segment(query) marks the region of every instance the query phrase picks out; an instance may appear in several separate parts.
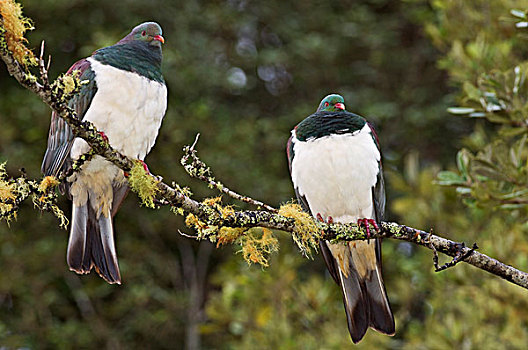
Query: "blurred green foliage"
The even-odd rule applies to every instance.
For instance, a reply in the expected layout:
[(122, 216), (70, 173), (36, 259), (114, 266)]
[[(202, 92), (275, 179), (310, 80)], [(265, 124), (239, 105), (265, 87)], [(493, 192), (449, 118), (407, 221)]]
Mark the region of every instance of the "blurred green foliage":
[[(499, 210), (496, 204), (505, 198), (526, 198), (526, 127), (518, 124), (526, 123), (526, 37), (521, 24), (528, 1), (392, 0), (334, 1), (183, 1), (24, 0), (25, 14), (33, 19), (37, 29), (28, 36), (34, 48), (45, 38), (48, 53), (52, 55), (51, 77), (66, 71), (71, 64), (100, 47), (113, 44), (138, 23), (152, 19), (164, 28), (164, 73), (169, 90), (169, 106), (157, 143), (147, 161), (152, 172), (191, 188), (198, 198), (213, 195), (206, 186), (187, 177), (179, 164), (182, 149), (200, 131), (199, 154), (226, 186), (275, 206), (294, 197), (283, 149), (292, 127), (315, 109), (322, 96), (334, 91), (344, 95), (348, 109), (370, 118), (379, 131), (388, 186), (389, 218), (410, 225), (449, 234), (452, 239), (478, 243), (482, 251), (521, 269), (528, 270), (526, 206)], [(193, 242), (177, 233), (185, 229), (182, 219), (165, 209), (154, 211), (140, 206), (138, 199), (131, 194), (115, 219), (117, 247), (124, 284), (119, 287), (107, 285), (95, 275), (78, 276), (68, 271), (65, 261), (67, 234), (52, 215), (35, 212), (27, 202), (15, 222), (0, 227), (0, 346), (55, 349), (94, 348), (336, 349), (350, 344), (340, 292), (317, 255), (314, 260), (303, 259), (286, 234), (281, 236), (281, 251), (270, 259), (270, 268), (248, 267), (234, 247), (215, 249), (210, 244)], [(528, 343), (528, 304), (524, 290), (463, 264), (435, 275), (429, 250), (387, 240), (383, 248), (386, 285), (396, 318), (397, 334), (392, 338), (370, 331), (358, 348), (477, 349), (523, 349)], [(0, 64), (0, 163), (6, 160), (9, 173), (16, 175), (23, 166), (31, 177), (37, 177), (46, 143), (50, 112), (38, 98), (20, 87)], [(452, 117), (445, 110), (456, 105), (469, 109), (454, 109), (475, 118)], [(61, 206), (69, 214), (69, 203), (63, 199)], [(439, 187), (435, 181), (457, 187)]]

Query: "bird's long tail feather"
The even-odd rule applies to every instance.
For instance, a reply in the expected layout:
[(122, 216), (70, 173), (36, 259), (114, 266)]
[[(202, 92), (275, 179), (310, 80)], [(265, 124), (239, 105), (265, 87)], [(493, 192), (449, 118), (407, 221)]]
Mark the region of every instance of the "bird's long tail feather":
[(369, 327), (385, 334), (393, 335), (395, 331), (394, 320), (382, 278), (380, 257), (378, 253), (380, 242), (372, 240), (368, 242), (355, 242), (351, 245), (333, 244), (326, 242), (320, 244), (321, 249), (329, 270), (334, 279), (342, 289), (343, 297), (349, 332), (354, 343), (360, 342)]
[(369, 326), (369, 310), (367, 300), (365, 300), (366, 295), (364, 295), (359, 277), (355, 271), (351, 271), (350, 275), (347, 278), (342, 272), (340, 268), (339, 270), (340, 282), (343, 295), (343, 300), (345, 307), (345, 311), (347, 318), (347, 323), (350, 335), (354, 343), (358, 343), (364, 336)]
[(354, 342), (359, 342), (365, 333), (367, 328), (370, 327), (384, 334), (393, 335), (395, 331), (394, 320), (384, 285), (381, 273), (381, 261), (379, 261), (380, 256), (377, 252), (380, 248), (380, 242), (375, 240), (364, 242), (356, 242), (350, 246), (349, 273), (347, 277), (339, 270), (345, 305), (348, 320), (353, 320), (348, 325), (351, 336)]
[(98, 218), (89, 201), (82, 206), (73, 205), (71, 230), (68, 244), (67, 257), (67, 261), (71, 270), (81, 274), (89, 273), (93, 267), (98, 274), (110, 284), (121, 284), (121, 279), (117, 259), (113, 234), (112, 216), (109, 209), (108, 213), (101, 213)]

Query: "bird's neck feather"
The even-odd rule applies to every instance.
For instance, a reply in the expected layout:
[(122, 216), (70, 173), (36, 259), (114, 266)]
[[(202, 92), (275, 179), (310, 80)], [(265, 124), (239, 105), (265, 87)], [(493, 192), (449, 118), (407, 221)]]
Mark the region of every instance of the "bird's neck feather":
[(94, 53), (93, 58), (102, 63), (127, 71), (134, 72), (149, 79), (164, 83), (161, 71), (161, 63), (162, 57), (161, 48), (137, 41), (132, 41), (122, 44), (118, 44), (98, 50)]
[(299, 124), (296, 129), (296, 137), (301, 141), (305, 141), (313, 138), (317, 139), (322, 137), (340, 134), (352, 134), (362, 129), (367, 121), (363, 118), (355, 114), (347, 112), (316, 112), (308, 117)]

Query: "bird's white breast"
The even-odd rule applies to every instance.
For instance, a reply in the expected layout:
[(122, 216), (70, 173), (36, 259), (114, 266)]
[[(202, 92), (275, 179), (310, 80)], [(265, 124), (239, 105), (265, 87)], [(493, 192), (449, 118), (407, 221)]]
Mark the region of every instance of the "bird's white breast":
[[(148, 79), (136, 73), (120, 70), (111, 66), (102, 64), (92, 58), (88, 58), (92, 69), (95, 73), (95, 79), (98, 89), (83, 119), (93, 122), (99, 131), (103, 131), (107, 136), (112, 147), (130, 157), (143, 160), (154, 144), (167, 106), (167, 90), (165, 85)], [(86, 143), (80, 139), (76, 139), (70, 155), (74, 159), (89, 149)]]
[(359, 218), (373, 218), (373, 209), (372, 188), (376, 183), (379, 170), (380, 153), (372, 137), (370, 129), (366, 123), (359, 132), (347, 135), (333, 135), (301, 142), (295, 138), (295, 131), (293, 131), (294, 153), (292, 164), (292, 180), (300, 195), (305, 196), (313, 215), (321, 214), (325, 218), (331, 215), (335, 222), (354, 222)]

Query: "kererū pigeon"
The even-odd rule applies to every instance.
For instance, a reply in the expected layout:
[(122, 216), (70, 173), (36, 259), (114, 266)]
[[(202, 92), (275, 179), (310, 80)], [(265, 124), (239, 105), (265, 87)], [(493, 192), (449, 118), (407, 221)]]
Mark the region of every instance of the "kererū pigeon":
[[(113, 148), (125, 155), (142, 161), (154, 145), (167, 105), (167, 90), (161, 71), (162, 52), (161, 47), (164, 42), (161, 26), (153, 22), (147, 22), (137, 26), (126, 36), (114, 45), (97, 50), (90, 57), (78, 61), (68, 70), (67, 74), (77, 73), (83, 83), (79, 93), (70, 100), (69, 105), (76, 113), (79, 119), (92, 122), (108, 141)], [(117, 260), (112, 219), (128, 192), (128, 186), (123, 171), (101, 156), (95, 156), (77, 172), (67, 178), (64, 188), (73, 203), (71, 227), (67, 253), (67, 260), (70, 270), (86, 275), (93, 269), (109, 283), (122, 283)], [(81, 138), (75, 138), (66, 122), (54, 112), (52, 114), (47, 148), (41, 168), (44, 175), (57, 175), (71, 167), (73, 161), (91, 149)]]
[[(295, 127), (288, 142), (287, 151), (291, 176), (297, 197), (304, 209), (320, 220), (339, 223), (356, 223), (365, 225), (369, 231), (369, 223), (377, 229), (377, 223), (383, 219), (385, 203), (384, 183), (381, 164), (381, 156), (377, 136), (373, 128), (363, 117), (346, 111), (343, 97), (332, 93), (322, 100), (316, 112), (305, 119)], [(395, 331), (395, 324), (382, 278), (381, 263), (381, 239), (370, 239), (363, 241), (332, 243), (323, 240), (318, 242), (328, 269), (335, 282), (341, 286), (350, 335), (355, 344), (361, 340), (369, 326), (378, 331), (392, 336)]]

